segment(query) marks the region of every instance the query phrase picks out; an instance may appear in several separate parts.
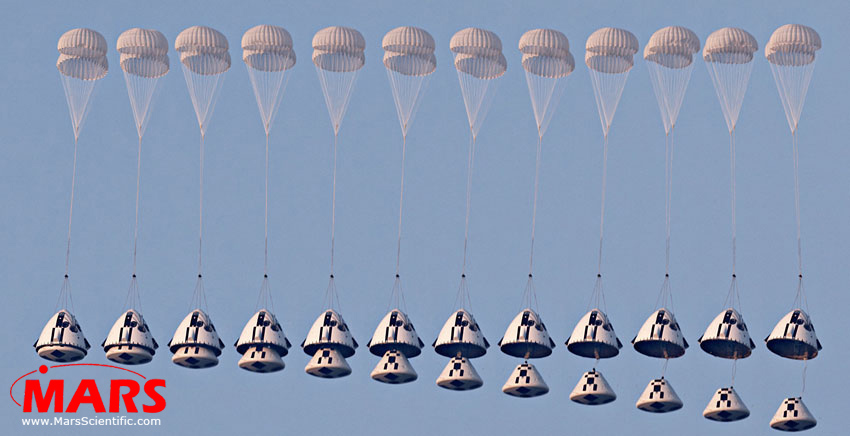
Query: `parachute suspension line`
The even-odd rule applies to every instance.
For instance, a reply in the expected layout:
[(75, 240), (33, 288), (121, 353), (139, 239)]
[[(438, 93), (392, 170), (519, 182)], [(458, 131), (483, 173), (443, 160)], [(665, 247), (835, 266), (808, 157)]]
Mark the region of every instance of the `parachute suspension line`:
[(265, 195), (264, 202), (265, 200), (264, 209), (264, 288), (267, 283), (268, 273), (268, 214), (269, 204), (268, 200), (269, 196), (269, 131), (267, 127), (266, 132), (265, 157)]
[(802, 268), (801, 228), (800, 205), (799, 171), (799, 162), (798, 145), (796, 133), (796, 128), (792, 132), (793, 164), (794, 162), (794, 184), (795, 206), (797, 233), (798, 274), (799, 279), (802, 280), (803, 269)]
[(403, 202), (405, 165), (406, 143), (406, 132), (403, 128), (403, 141), (402, 150), (400, 186), (399, 205), (398, 230), (397, 247), (397, 258), (394, 283), (390, 298), (389, 305), (395, 304), (395, 307), (402, 307), (402, 310), (406, 311), (406, 304), (404, 300), (403, 290), (400, 279), (400, 259), (402, 230)]
[(325, 306), (334, 309), (339, 308), (339, 301), (334, 280), (334, 263), (335, 241), (335, 225), (336, 191), (337, 167), (338, 129), (335, 128), (333, 149), (332, 180), (332, 204), (331, 237), (330, 262), (330, 267), (329, 284), (326, 291), (325, 302)]
[(334, 279), (334, 263), (335, 241), (335, 210), (337, 167), (338, 134), (336, 132), (334, 136), (333, 155), (332, 186), (332, 211), (331, 234), (330, 268), (330, 278)]
[(536, 219), (538, 199), (539, 183), (539, 176), (541, 163), (542, 141), (542, 133), (538, 128), (538, 141), (536, 151), (536, 160), (534, 184), (533, 203), (532, 220), (531, 239), (530, 250), (529, 271), (528, 275), (530, 280), (532, 278), (533, 268), (534, 248), (536, 224)]
[(733, 281), (736, 277), (736, 244), (737, 232), (736, 209), (736, 153), (735, 132), (734, 127), (730, 130), (730, 174), (731, 202), (732, 224), (732, 275)]
[(199, 238), (198, 261), (198, 270), (196, 286), (194, 291), (191, 306), (201, 308), (206, 312), (208, 308), (204, 287), (202, 273), (203, 219), (203, 201), (204, 163), (205, 135), (202, 128), (200, 139), (199, 166)]
[(398, 229), (397, 250), (397, 258), (395, 274), (397, 281), (399, 277), (400, 267), (400, 254), (401, 248), (402, 228), (403, 206), (404, 183), (405, 169), (406, 145), (406, 132), (403, 137), (400, 184), (399, 207)]
[(795, 127), (792, 131), (792, 144), (793, 152), (795, 192), (795, 207), (797, 231), (797, 244), (798, 266), (798, 286), (794, 302), (794, 308), (804, 306), (808, 312), (808, 306), (803, 281), (802, 256), (801, 233), (800, 199), (799, 178), (799, 151)]
[(202, 247), (203, 225), (203, 203), (204, 169), (204, 160), (205, 136), (202, 132), (200, 142), (199, 165), (199, 235), (198, 268), (198, 277), (201, 278), (202, 272)]
[(602, 164), (601, 201), (599, 245), (598, 262), (598, 268), (597, 277), (601, 279), (601, 274), (603, 250), (604, 223), (605, 213), (606, 188), (607, 182), (607, 169), (608, 147), (608, 133), (606, 128), (603, 141), (603, 157)]
[(656, 308), (658, 308), (658, 304), (667, 305), (668, 299), (672, 310), (673, 299), (669, 276), (670, 252), (671, 222), (672, 184), (673, 156), (673, 133), (675, 124), (671, 124), (670, 128), (665, 135), (665, 155), (666, 159), (665, 176), (665, 189), (666, 193), (665, 200), (665, 217), (666, 231), (665, 254), (665, 275), (661, 290), (656, 303)]
[[(76, 169), (77, 163), (78, 137), (75, 133), (73, 161), (72, 168), (71, 190), (70, 194), (69, 217), (66, 248), (65, 271), (64, 275), (67, 282), (69, 274), (70, 251), (71, 243), (71, 234), (75, 188)], [(69, 292), (70, 288), (68, 288)]]
[(733, 387), (735, 383), (736, 374), (737, 368), (737, 360), (739, 359), (733, 359), (732, 363), (731, 382), (730, 387)]
[(604, 223), (607, 177), (608, 138), (608, 132), (610, 128), (610, 124), (606, 124), (604, 132), (603, 145), (602, 180), (601, 185), (600, 230), (599, 239), (598, 266), (596, 280), (589, 305), (593, 305), (599, 308), (601, 302), (603, 310), (607, 312), (607, 306), (605, 302), (601, 270), (602, 266), (603, 250)]
[(139, 233), (139, 210), (140, 188), (141, 160), (141, 154), (142, 136), (140, 133), (138, 144), (137, 169), (136, 191), (135, 204), (135, 216), (134, 233), (133, 256), (132, 278), (134, 283), (136, 278), (138, 231)]
[(465, 277), (467, 262), (470, 212), (471, 200), (471, 193), (472, 175), (474, 167), (474, 158), (476, 142), (476, 135), (473, 129), (472, 134), (471, 141), (468, 153), (467, 183), (466, 190), (466, 206), (465, 229), (462, 274), (462, 278)]

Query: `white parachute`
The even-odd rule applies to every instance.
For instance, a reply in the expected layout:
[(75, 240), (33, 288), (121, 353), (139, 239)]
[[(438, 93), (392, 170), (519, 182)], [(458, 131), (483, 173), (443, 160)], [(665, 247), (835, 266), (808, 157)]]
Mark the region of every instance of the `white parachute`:
[(382, 46), (385, 51), (383, 61), (390, 83), (403, 136), (406, 137), (411, 122), (415, 114), (429, 79), (436, 68), (435, 45), (433, 37), (426, 31), (417, 27), (403, 26), (390, 31), (383, 37)]
[(265, 131), (268, 136), (273, 121), (279, 106), (289, 78), (289, 70), (296, 64), (296, 57), (291, 36), (288, 31), (281, 27), (270, 25), (258, 25), (246, 31), (242, 38), (243, 61), (245, 62)]
[[(607, 171), (608, 139), (611, 124), (631, 69), (634, 64), (634, 55), (638, 50), (638, 40), (629, 30), (607, 27), (596, 30), (587, 38), (586, 45), (585, 62), (589, 70), (598, 112), (603, 131), (602, 177), (598, 268), (591, 303), (596, 306), (584, 315), (577, 324), (572, 334), (566, 343), (568, 350), (579, 356), (598, 359), (617, 356), (622, 346), (604, 310), (605, 302), (602, 281), (602, 259)], [(591, 392), (592, 401), (573, 400), (585, 404), (599, 404), (603, 397)], [(610, 402), (617, 398), (609, 386), (610, 396), (605, 398)], [(577, 398), (582, 398), (583, 393), (573, 391)]]
[[(378, 381), (395, 384), (413, 381), (418, 377), (408, 359), (420, 354), (421, 343), (407, 315), (398, 308), (404, 306), (404, 300), (400, 277), (400, 259), (401, 249), (406, 141), (408, 130), (430, 76), (436, 68), (435, 45), (433, 38), (427, 31), (416, 27), (404, 26), (390, 30), (383, 38), (382, 47), (385, 51), (383, 60), (391, 86), (398, 117), (402, 132), (401, 174), (398, 222), (397, 257), (394, 283), (391, 296), (397, 309), (393, 309), (382, 321), (369, 345), (371, 353), (382, 357), (372, 374), (372, 378)], [(402, 338), (406, 336), (403, 331), (409, 332), (410, 339), (414, 338), (418, 346), (411, 348)], [(397, 337), (399, 333), (399, 325), (404, 327), (401, 337)], [(381, 339), (382, 326), (385, 330), (385, 336)], [(388, 335), (393, 330), (392, 339)]]
[(179, 53), (184, 75), (202, 135), (205, 135), (224, 77), (224, 73), (231, 67), (231, 61), (228, 42), (225, 36), (216, 30), (205, 26), (192, 26), (182, 31), (175, 40), (175, 50)]
[(313, 51), (312, 59), (318, 75), (335, 135), (338, 135), (340, 126), (346, 111), (358, 73), (365, 63), (365, 41), (361, 33), (351, 28), (339, 26), (333, 26), (322, 29), (314, 35), (312, 43)]
[[(243, 34), (241, 45), (243, 52), (242, 58), (246, 66), (265, 133), (265, 168), (264, 256), (263, 278), (257, 304), (259, 310), (248, 322), (240, 340), (244, 344), (250, 343), (252, 347), (239, 347), (237, 341), (237, 351), (244, 356), (239, 362), (239, 366), (250, 371), (265, 373), (282, 370), (285, 366), (281, 358), (286, 354), (289, 343), (274, 315), (273, 301), (268, 276), (268, 215), (269, 193), (269, 137), (271, 126), (279, 107), (289, 76), (289, 70), (295, 65), (296, 59), (291, 36), (288, 31), (281, 27), (270, 25), (256, 25)], [(241, 340), (247, 336), (248, 329), (252, 332), (250, 341)], [(266, 336), (273, 337), (269, 341)]]
[(564, 80), (575, 68), (574, 58), (569, 50), (569, 41), (563, 33), (552, 29), (534, 29), (523, 34), (519, 42), (519, 49), (522, 54), (522, 65), (524, 69), (539, 136), (544, 134), (562, 95), (566, 81)]
[[(119, 363), (128, 364), (146, 363), (150, 361), (156, 347), (156, 343), (141, 313), (141, 302), (136, 273), (136, 263), (139, 227), (139, 209), (142, 139), (148, 123), (154, 99), (159, 88), (160, 79), (169, 72), (168, 41), (162, 33), (153, 29), (132, 28), (122, 33), (117, 40), (116, 48), (120, 55), (120, 65), (123, 72), (138, 136), (138, 146), (135, 215), (133, 247), (133, 264), (131, 281), (125, 303), (125, 312), (120, 315), (115, 325), (104, 343), (104, 348), (109, 359)], [(136, 337), (141, 335), (143, 341)]]
[[(339, 130), (349, 102), (358, 73), (365, 63), (365, 40), (360, 32), (351, 28), (340, 26), (333, 26), (319, 30), (314, 36), (312, 42), (313, 52), (312, 57), (324, 96), (334, 133), (333, 154), (331, 242), (330, 265), (330, 277), (325, 296), (326, 315), (320, 315), (313, 328), (328, 335), (331, 330), (339, 324), (338, 330), (342, 330), (350, 343), (342, 353), (335, 346), (311, 346), (308, 342), (316, 339), (309, 337), (302, 345), (304, 352), (314, 357), (304, 370), (309, 374), (320, 377), (334, 378), (348, 375), (352, 371), (344, 359), (353, 355), (357, 344), (341, 317), (334, 309), (338, 302), (334, 273), (335, 219), (337, 154)], [(330, 340), (329, 338), (320, 339), (320, 345)]]
[[(177, 330), (169, 346), (173, 354), (172, 361), (176, 364), (193, 368), (201, 368), (218, 364), (217, 357), (224, 345), (219, 339), (209, 318), (202, 274), (203, 232), (204, 141), (206, 133), (224, 77), (231, 65), (228, 42), (225, 36), (216, 30), (205, 26), (192, 26), (182, 31), (175, 40), (175, 50), (179, 53), (184, 76), (199, 125), (200, 133), (199, 188), (199, 241), (197, 281), (192, 300), (193, 310)], [(189, 328), (199, 331), (195, 321), (200, 317), (207, 319), (198, 323), (208, 326), (205, 330), (217, 339), (220, 346), (211, 348), (203, 355), (193, 356), (186, 352), (191, 346), (181, 348), (173, 344), (184, 342), (189, 339), (179, 337), (181, 330), (190, 318)]]
[(586, 49), (585, 62), (588, 67), (593, 87), (603, 132), (607, 136), (630, 71), (634, 64), (634, 56), (637, 52), (639, 47), (637, 38), (629, 31), (617, 28), (606, 27), (597, 30), (590, 35), (586, 43)]
[[(89, 109), (89, 103), (96, 84), (101, 79), (107, 75), (108, 68), (106, 39), (99, 33), (88, 28), (78, 28), (65, 32), (60, 38), (57, 45), (59, 53), (56, 66), (60, 73), (74, 133), (74, 147), (70, 191), (69, 213), (64, 278), (57, 304), (58, 311), (45, 326), (44, 331), (53, 331), (58, 328), (60, 333), (55, 339), (52, 335), (46, 342), (40, 338), (35, 345), (37, 353), (43, 358), (58, 361), (81, 360), (87, 353), (89, 346), (71, 311), (73, 307), (69, 277), (71, 236), (77, 159), (77, 147), (81, 129)], [(66, 328), (73, 332), (66, 341), (63, 335)], [(67, 317), (70, 321), (63, 324), (61, 320)]]
[[(736, 258), (737, 231), (736, 218), (736, 155), (735, 132), (740, 112), (753, 66), (753, 55), (758, 49), (758, 44), (755, 38), (743, 29), (728, 27), (712, 32), (707, 38), (702, 52), (705, 63), (712, 80), (730, 136), (730, 178), (732, 229), (732, 278), (725, 304), (727, 308), (715, 317), (699, 340), (700, 347), (707, 353), (717, 357), (736, 360), (750, 356), (755, 345), (750, 336), (742, 315), (736, 308), (740, 308), (740, 296), (737, 283)], [(704, 412), (705, 417), (712, 420), (729, 421), (743, 419), (749, 416), (749, 411), (737, 393), (730, 387), (719, 389)], [(735, 368), (736, 363), (733, 363), (733, 383)]]

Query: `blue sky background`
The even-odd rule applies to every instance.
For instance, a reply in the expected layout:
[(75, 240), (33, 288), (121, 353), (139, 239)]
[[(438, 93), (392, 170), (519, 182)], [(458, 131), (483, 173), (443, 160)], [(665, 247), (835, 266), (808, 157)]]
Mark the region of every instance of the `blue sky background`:
[[(448, 43), (453, 32), (468, 26), (486, 27), (501, 36), (509, 66), (480, 135), (473, 183), (469, 275), (474, 314), (493, 345), (520, 308), (527, 270), (536, 131), (516, 43), (523, 32), (538, 27), (558, 28), (570, 38), (575, 59), (583, 59), (586, 36), (601, 26), (618, 26), (634, 32), (643, 46), (654, 31), (668, 25), (687, 25), (703, 40), (718, 27), (739, 26), (754, 34), (762, 48), (775, 28), (792, 21), (814, 27), (824, 40), (799, 131), (804, 265), (810, 310), (825, 350), (809, 366), (805, 401), (820, 423), (810, 434), (840, 434), (845, 428), (848, 348), (848, 165), (847, 6), (841, 1), (681, 2), (444, 1), (440, 2), (109, 2), (85, 6), (72, 2), (7, 5), (8, 18), (0, 30), (3, 43), (0, 182), (0, 287), (3, 291), (0, 378), (8, 382), (44, 363), (31, 347), (53, 309), (62, 281), (73, 136), (55, 63), (57, 38), (66, 30), (82, 26), (99, 30), (109, 42), (111, 71), (99, 85), (80, 141), (71, 266), (76, 313), (93, 348), (84, 362), (108, 363), (99, 345), (122, 308), (131, 270), (136, 134), (114, 43), (122, 31), (136, 26), (160, 29), (171, 42), (188, 25), (210, 25), (229, 37), (233, 59), (207, 137), (205, 201), (205, 280), (211, 315), (227, 347), (217, 368), (197, 371), (174, 366), (164, 345), (189, 309), (197, 260), (198, 128), (176, 55), (171, 50), (172, 70), (164, 80), (143, 144), (139, 278), (145, 317), (162, 347), (151, 364), (138, 368), (145, 376), (167, 379), (162, 431), (221, 434), (262, 430), (285, 433), (442, 433), (645, 434), (650, 432), (763, 434), (783, 398), (800, 394), (802, 364), (770, 354), (762, 340), (792, 305), (797, 282), (791, 136), (767, 62), (759, 51), (738, 126), (738, 274), (745, 318), (758, 345), (752, 357), (739, 363), (735, 386), (753, 414), (742, 422), (720, 425), (700, 416), (714, 390), (729, 383), (731, 363), (702, 353), (695, 341), (722, 308), (730, 276), (729, 138), (706, 67), (698, 59), (677, 126), (673, 200), (671, 274), (677, 318), (692, 346), (685, 357), (671, 361), (666, 375), (686, 404), (680, 412), (658, 416), (638, 411), (633, 404), (649, 380), (660, 375), (663, 361), (639, 355), (627, 344), (654, 307), (664, 269), (664, 135), (646, 66), (636, 60), (611, 131), (604, 273), (609, 314), (625, 347), (619, 356), (598, 365), (620, 397), (608, 406), (588, 407), (569, 402), (568, 394), (593, 361), (570, 355), (563, 343), (588, 304), (596, 273), (602, 135), (587, 70), (579, 60), (544, 142), (534, 275), (543, 317), (558, 347), (552, 356), (535, 362), (552, 390), (547, 396), (523, 400), (503, 395), (499, 389), (518, 360), (493, 349), (475, 363), (486, 384), (479, 390), (454, 394), (433, 384), (447, 360), (429, 348), (412, 362), (421, 377), (416, 383), (394, 387), (372, 381), (368, 375), (378, 359), (363, 347), (349, 361), (355, 373), (341, 380), (320, 380), (302, 372), (309, 357), (294, 347), (282, 372), (263, 376), (238, 369), (233, 342), (254, 310), (263, 267), (263, 130), (238, 45), (244, 30), (261, 23), (281, 25), (292, 33), (298, 58), (272, 132), (270, 233), (271, 279), (278, 315), (290, 340), (297, 346), (322, 308), (329, 262), (332, 131), (310, 56), (312, 34), (329, 25), (346, 25), (360, 29), (367, 41), (366, 59), (340, 134), (336, 271), (343, 316), (364, 346), (386, 310), (393, 284), (401, 136), (379, 48), (383, 33), (401, 24), (424, 27), (436, 38), (438, 64), (409, 136), (401, 271), (409, 314), (428, 345), (453, 309), (462, 257), (468, 127)], [(20, 427), (21, 411), (9, 400), (0, 410), (4, 434), (37, 434), (46, 430)], [(79, 370), (68, 378), (112, 378), (111, 372)], [(113, 433), (115, 429), (75, 428), (72, 433)], [(122, 432), (136, 434), (150, 429), (123, 427)], [(96, 415), (87, 407), (78, 416)]]

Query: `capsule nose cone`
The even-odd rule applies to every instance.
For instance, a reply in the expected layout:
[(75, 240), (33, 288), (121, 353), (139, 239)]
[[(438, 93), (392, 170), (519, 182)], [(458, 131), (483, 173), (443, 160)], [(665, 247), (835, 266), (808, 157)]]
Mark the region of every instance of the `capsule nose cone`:
[(349, 375), (352, 371), (350, 367), (340, 351), (335, 348), (318, 348), (313, 356), (305, 368), (305, 372), (311, 375), (322, 378), (339, 378)]
[(741, 420), (747, 418), (751, 413), (735, 390), (731, 387), (726, 388), (720, 388), (711, 399), (702, 414), (706, 419), (723, 422), (729, 422)]
[(484, 385), (483, 381), (469, 359), (465, 357), (454, 357), (448, 363), (436, 381), (437, 385), (445, 389), (461, 391), (476, 389)]
[(795, 398), (788, 398), (783, 401), (776, 413), (770, 422), (771, 427), (778, 430), (793, 432), (806, 430), (817, 426), (817, 421), (803, 402), (799, 396)]
[(395, 350), (390, 350), (385, 353), (372, 372), (371, 376), (374, 380), (390, 384), (401, 384), (415, 381), (418, 377), (418, 375), (405, 355), (399, 351)]
[(188, 368), (197, 369), (215, 367), (218, 363), (218, 359), (214, 352), (208, 348), (194, 345), (186, 345), (178, 348), (174, 353), (172, 357), (172, 362), (180, 366)]
[(683, 402), (677, 394), (670, 383), (665, 378), (652, 380), (636, 403), (638, 409), (652, 413), (666, 413), (681, 409), (683, 406)]
[(617, 398), (616, 394), (601, 373), (595, 370), (593, 370), (583, 374), (577, 385), (570, 394), (570, 399), (575, 402), (587, 405), (600, 405), (612, 402)]
[(242, 356), (238, 362), (239, 367), (249, 371), (261, 373), (266, 373), (279, 371), (285, 369), (285, 364), (279, 354), (274, 348), (267, 346), (256, 346), (248, 349)]
[(505, 394), (518, 397), (527, 398), (543, 395), (549, 392), (549, 388), (538, 371), (532, 364), (526, 362), (517, 366), (511, 374), (505, 384), (503, 385), (502, 390)]

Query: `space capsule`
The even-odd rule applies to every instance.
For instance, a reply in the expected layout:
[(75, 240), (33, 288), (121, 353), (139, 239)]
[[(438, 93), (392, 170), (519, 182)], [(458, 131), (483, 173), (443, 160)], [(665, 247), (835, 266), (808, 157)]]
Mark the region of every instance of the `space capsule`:
[(770, 422), (771, 427), (778, 430), (793, 432), (806, 430), (817, 426), (817, 421), (803, 402), (801, 397), (791, 397), (784, 400)]
[(594, 369), (584, 373), (576, 386), (570, 394), (570, 400), (579, 403), (587, 405), (600, 405), (612, 402), (617, 398), (616, 394), (601, 373)]
[(746, 325), (741, 314), (733, 308), (729, 308), (719, 314), (709, 325), (705, 332), (698, 340), (700, 346), (705, 352), (718, 357), (730, 359), (746, 358), (751, 355), (752, 351), (755, 347), (755, 343), (751, 339)]
[(632, 342), (636, 351), (649, 357), (664, 358), (675, 358), (684, 355), (686, 350), (689, 346), (678, 324), (672, 311), (662, 308), (654, 312), (645, 322)]
[(475, 389), (483, 386), (483, 381), (467, 357), (453, 357), (446, 366), (436, 381), (437, 385), (445, 389), (462, 391)]
[(540, 396), (549, 392), (549, 388), (543, 379), (541, 375), (533, 365), (527, 362), (524, 362), (516, 367), (511, 374), (506, 383), (502, 386), (502, 391), (508, 395), (525, 398)]
[(107, 337), (101, 345), (105, 352), (108, 359), (115, 362), (128, 365), (143, 364), (151, 361), (158, 345), (153, 336), (141, 313), (133, 309), (129, 309), (119, 317), (111, 329)]
[(574, 329), (569, 339), (566, 343), (568, 350), (574, 354), (583, 357), (599, 359), (613, 357), (618, 355), (622, 345), (605, 313), (598, 308), (594, 308), (583, 316)]
[(770, 421), (770, 426), (778, 430), (787, 431), (800, 431), (807, 430), (819, 424), (818, 421), (812, 414), (809, 409), (800, 397), (794, 398), (786, 398), (779, 407), (779, 409)]
[(378, 381), (393, 384), (400, 384), (416, 380), (418, 376), (408, 359), (419, 355), (424, 344), (418, 336), (414, 326), (405, 313), (398, 309), (393, 309), (380, 321), (372, 337), (367, 345), (371, 353), (382, 358), (371, 374), (372, 378)]
[(807, 360), (815, 358), (822, 347), (818, 339), (813, 325), (809, 316), (801, 309), (795, 309), (783, 317), (765, 340), (768, 349), (779, 356), (797, 360)]
[(352, 371), (345, 359), (354, 355), (358, 345), (341, 315), (332, 309), (328, 309), (319, 316), (310, 329), (301, 346), (304, 352), (312, 357), (305, 369), (306, 373), (322, 378), (336, 378), (349, 375)]
[(242, 356), (238, 363), (238, 367), (254, 372), (265, 373), (278, 371), (284, 369), (285, 365), (282, 359), (288, 352), (291, 344), (286, 337), (282, 328), (273, 313), (265, 309), (261, 309), (251, 317), (245, 326), (239, 338), (234, 345), (236, 349)]
[(38, 355), (45, 359), (57, 362), (71, 362), (83, 359), (87, 354), (90, 345), (84, 336), (81, 327), (74, 317), (68, 310), (62, 309), (52, 316), (43, 329), (37, 341), (33, 345)]
[(718, 389), (711, 399), (703, 412), (703, 416), (710, 420), (725, 422), (729, 422), (741, 420), (749, 416), (750, 412), (738, 394), (732, 387)]
[(432, 345), (438, 354), (448, 357), (453, 357), (460, 356), (468, 358), (474, 358), (482, 356), (485, 354), (490, 345), (471, 313), (463, 309), (459, 309), (449, 317)]
[(168, 345), (173, 355), (172, 360), (175, 364), (189, 368), (209, 368), (218, 364), (218, 357), (225, 345), (219, 337), (208, 315), (202, 309), (195, 309), (186, 316), (179, 325)]
[(636, 403), (638, 409), (653, 413), (665, 413), (674, 411), (683, 408), (683, 403), (670, 384), (664, 377), (652, 380), (648, 385)]
[(549, 335), (544, 323), (543, 323), (538, 314), (529, 308), (526, 308), (517, 315), (510, 323), (504, 335), (498, 344), (502, 352), (509, 355), (526, 359), (531, 358), (539, 358), (549, 356), (552, 352), (556, 345)]

